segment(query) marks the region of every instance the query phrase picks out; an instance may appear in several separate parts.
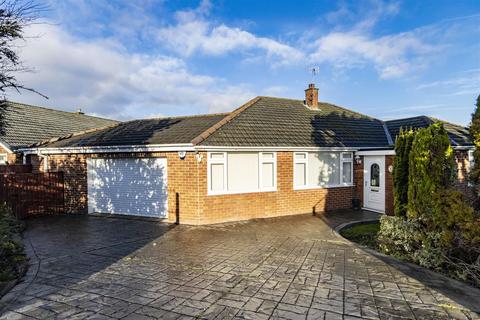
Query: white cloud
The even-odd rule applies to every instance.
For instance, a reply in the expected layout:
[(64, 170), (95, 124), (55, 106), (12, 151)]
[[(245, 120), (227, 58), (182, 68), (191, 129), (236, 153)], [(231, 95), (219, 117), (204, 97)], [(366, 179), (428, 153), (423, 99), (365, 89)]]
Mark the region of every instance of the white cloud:
[(373, 64), (382, 79), (401, 77), (412, 71), (422, 67), (425, 61), (426, 55), (437, 50), (437, 47), (426, 43), (413, 32), (409, 32), (375, 38), (365, 33), (352, 31), (354, 32), (332, 32), (316, 40), (314, 44), (315, 51), (311, 54), (310, 59), (315, 62), (332, 64), (335, 68), (346, 69), (365, 66), (367, 64)]
[(480, 91), (480, 69), (472, 69), (460, 73), (457, 77), (452, 78), (443, 80), (430, 82), (421, 84), (416, 87), (417, 90), (435, 90), (443, 94), (452, 95), (477, 95)]
[(133, 54), (124, 49), (121, 44), (111, 41), (89, 41), (77, 39), (55, 25), (34, 25), (27, 31), (29, 35), (42, 35), (42, 37), (29, 39), (22, 51), (23, 60), (29, 65), (35, 67), (35, 72), (22, 74), (20, 81), (50, 97), (49, 101), (25, 92), (22, 97), (12, 94), (9, 99), (44, 105), (48, 105), (73, 110), (80, 106), (86, 112), (122, 119), (160, 114), (192, 114), (200, 112), (214, 112), (232, 110), (253, 96), (250, 90), (242, 85), (232, 86), (222, 79), (205, 75), (193, 74), (189, 72), (186, 63), (180, 58), (161, 55)]
[(181, 11), (176, 13), (176, 24), (163, 28), (158, 29), (157, 34), (158, 40), (182, 56), (190, 56), (198, 52), (208, 55), (217, 56), (223, 55), (234, 52), (244, 52), (253, 50), (257, 50), (266, 56), (267, 60), (273, 65), (284, 64), (288, 64), (299, 61), (304, 57), (301, 51), (296, 49), (289, 45), (266, 37), (259, 37), (251, 33), (236, 27), (231, 27), (224, 24), (215, 24), (205, 17), (209, 7), (204, 1), (197, 10)]

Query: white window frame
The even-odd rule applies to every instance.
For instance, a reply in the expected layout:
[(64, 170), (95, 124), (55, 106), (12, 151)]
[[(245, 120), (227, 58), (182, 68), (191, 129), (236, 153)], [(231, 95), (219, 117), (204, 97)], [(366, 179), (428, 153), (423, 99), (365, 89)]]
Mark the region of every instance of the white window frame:
[(8, 164), (8, 154), (6, 153), (0, 153), (0, 156), (5, 157), (5, 160), (4, 161), (0, 161), (0, 165), (4, 165)]
[[(319, 152), (331, 153), (335, 153), (339, 154), (340, 158), (340, 177), (339, 175), (340, 183), (338, 184), (310, 185), (308, 183), (308, 177), (309, 165), (308, 158), (309, 152), (293, 152), (293, 189), (296, 190), (319, 189), (323, 189), (343, 187), (350, 187), (354, 186), (354, 179), (353, 181), (354, 173), (354, 166), (353, 159), (354, 161), (354, 156), (353, 152), (325, 151), (321, 151)], [(295, 169), (295, 165), (299, 163), (305, 163), (306, 173), (305, 181), (305, 185), (301, 186), (295, 186), (296, 177), (297, 173)], [(351, 163), (352, 170), (351, 171), (351, 183), (343, 183), (343, 163)], [(306, 158), (302, 159), (297, 159), (296, 154), (304, 154)], [(351, 159), (344, 160), (343, 157), (344, 154), (351, 154)], [(313, 153), (318, 153), (317, 151)]]
[[(276, 152), (260, 152), (258, 157), (259, 163), (259, 168), (258, 172), (259, 176), (258, 182), (259, 180), (259, 188), (261, 192), (276, 191), (277, 189), (277, 165)], [(271, 187), (263, 187), (263, 164), (272, 164), (273, 166), (273, 186)], [(264, 154), (271, 154), (274, 156), (271, 158), (264, 158)]]
[[(207, 160), (208, 158), (207, 165), (207, 176), (208, 190), (208, 194), (221, 194), (223, 191), (217, 190), (219, 191), (214, 191), (212, 190), (211, 179), (211, 165), (214, 164), (223, 164), (223, 175), (224, 173), (223, 187), (224, 191), (228, 186), (227, 165), (227, 156), (226, 152), (211, 152), (207, 153)], [(213, 153), (214, 154), (222, 154), (222, 158), (212, 158)]]
[[(352, 152), (341, 152), (340, 155), (340, 185), (343, 186), (352, 186), (353, 184), (353, 175), (354, 171), (353, 158), (354, 156)], [(344, 182), (343, 179), (343, 164), (346, 163), (350, 163), (351, 165), (351, 171), (350, 178), (350, 182)], [(345, 159), (342, 157), (346, 154), (350, 154), (351, 155), (350, 159)]]
[[(470, 179), (470, 174), (475, 164), (474, 151), (476, 150), (468, 150), (468, 154), (467, 152), (468, 158), (468, 164), (467, 168), (468, 178), (467, 186), (470, 187), (474, 186)], [(457, 165), (457, 162), (456, 163)]]
[[(238, 191), (228, 191), (228, 152), (216, 151), (207, 152), (207, 195), (219, 195), (238, 194), (249, 193), (268, 192), (272, 192), (277, 191), (277, 156), (276, 152), (256, 152), (258, 155), (258, 187), (254, 189)], [(211, 164), (224, 164), (224, 190), (211, 190)], [(273, 187), (265, 188), (267, 187), (262, 187), (263, 183), (263, 163), (273, 163)], [(212, 158), (212, 154), (221, 154), (224, 156), (221, 158)], [(273, 158), (264, 158), (262, 154), (273, 154)], [(242, 153), (242, 151), (233, 151), (230, 153)]]
[(470, 171), (473, 166), (474, 166), (475, 162), (474, 154), (474, 150), (468, 150), (468, 157), (469, 165), (469, 169)]
[[(293, 182), (294, 190), (298, 189), (299, 190), (304, 189), (308, 189), (308, 152), (295, 152), (293, 155), (293, 163), (294, 161), (293, 168)], [(296, 164), (305, 164), (305, 176), (304, 178), (305, 184), (301, 186), (296, 186), (295, 183), (297, 179), (296, 178), (297, 174), (298, 174), (296, 170), (295, 171)], [(300, 154), (304, 155), (304, 158), (297, 159), (297, 155), (301, 155)]]

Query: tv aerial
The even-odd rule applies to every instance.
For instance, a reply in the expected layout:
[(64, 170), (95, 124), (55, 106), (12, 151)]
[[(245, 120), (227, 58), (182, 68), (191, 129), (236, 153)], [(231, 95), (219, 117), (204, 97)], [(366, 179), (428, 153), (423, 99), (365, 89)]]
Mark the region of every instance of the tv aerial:
[(309, 67), (308, 68), (308, 72), (309, 72), (311, 76), (311, 80), (313, 81), (311, 81), (313, 84), (316, 77), (319, 73), (320, 71), (320, 67), (318, 66), (311, 66)]

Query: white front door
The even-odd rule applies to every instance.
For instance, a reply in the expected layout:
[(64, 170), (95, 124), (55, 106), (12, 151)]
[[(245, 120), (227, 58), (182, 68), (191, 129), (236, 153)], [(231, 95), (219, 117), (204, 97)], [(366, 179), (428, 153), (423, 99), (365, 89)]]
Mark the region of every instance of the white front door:
[(87, 158), (88, 194), (88, 209), (89, 213), (97, 213), (120, 214), (163, 218), (167, 217), (167, 160), (163, 158)]
[(364, 156), (364, 208), (384, 213), (385, 211), (385, 156)]

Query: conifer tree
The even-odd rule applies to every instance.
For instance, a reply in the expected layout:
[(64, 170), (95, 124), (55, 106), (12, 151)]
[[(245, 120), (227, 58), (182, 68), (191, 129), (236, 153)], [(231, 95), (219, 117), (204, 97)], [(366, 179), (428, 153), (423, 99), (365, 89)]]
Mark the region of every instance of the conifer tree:
[(407, 212), (408, 196), (408, 187), (409, 165), (409, 156), (411, 149), (414, 136), (413, 130), (405, 130), (401, 128), (400, 132), (395, 141), (395, 152), (393, 176), (394, 204), (394, 211), (395, 215), (405, 217)]
[(474, 164), (470, 172), (470, 179), (472, 184), (474, 188), (474, 192), (476, 197), (475, 206), (478, 209), (480, 209), (480, 147), (480, 94), (477, 98), (475, 111), (472, 115), (472, 119), (470, 129), (470, 133), (475, 145), (475, 149), (473, 155), (474, 160)]

